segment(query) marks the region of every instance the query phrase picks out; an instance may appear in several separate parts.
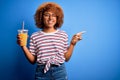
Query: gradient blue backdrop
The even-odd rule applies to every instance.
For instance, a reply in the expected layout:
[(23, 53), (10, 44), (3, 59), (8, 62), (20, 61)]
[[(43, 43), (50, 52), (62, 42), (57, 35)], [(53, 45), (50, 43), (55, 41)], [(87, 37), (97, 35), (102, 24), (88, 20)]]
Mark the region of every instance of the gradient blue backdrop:
[(83, 40), (79, 42), (78, 43), (75, 47), (73, 54), (70, 61), (66, 64), (67, 71), (69, 80), (120, 80), (120, 32), (119, 34), (120, 26), (120, 0), (0, 0), (0, 35), (0, 80), (34, 80), (34, 76), (35, 70), (36, 65), (31, 65), (27, 60), (23, 54), (23, 53), (20, 47), (16, 44), (16, 40), (17, 30), (21, 28), (22, 24), (21, 26), (23, 19), (25, 22), (25, 28), (29, 30), (29, 35), (34, 32), (38, 30), (35, 25), (34, 18), (34, 14), (37, 8), (40, 4), (44, 2), (49, 1), (55, 2), (62, 6), (65, 15), (64, 22), (64, 23), (61, 29), (66, 31), (68, 33), (69, 37), (69, 42), (74, 34), (80, 31), (85, 30), (88, 32), (83, 35)]

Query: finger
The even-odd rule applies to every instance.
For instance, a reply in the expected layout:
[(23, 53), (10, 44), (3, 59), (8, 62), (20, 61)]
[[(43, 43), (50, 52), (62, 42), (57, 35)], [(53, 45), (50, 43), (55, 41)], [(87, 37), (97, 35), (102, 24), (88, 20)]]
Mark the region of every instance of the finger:
[(17, 39), (21, 39), (23, 37), (19, 35), (18, 34)]
[(17, 44), (19, 44), (19, 41), (17, 39)]
[(21, 43), (21, 41), (19, 40), (17, 40), (17, 44), (20, 45)]
[(85, 33), (86, 33), (86, 31), (82, 31), (78, 33), (77, 34), (77, 35), (81, 35)]
[(81, 36), (78, 40), (82, 40)]
[(18, 38), (19, 38), (19, 35), (15, 36)]
[(79, 40), (82, 40), (82, 36), (77, 36), (78, 41)]
[(74, 36), (77, 38), (75, 39), (80, 39), (81, 36), (79, 35)]

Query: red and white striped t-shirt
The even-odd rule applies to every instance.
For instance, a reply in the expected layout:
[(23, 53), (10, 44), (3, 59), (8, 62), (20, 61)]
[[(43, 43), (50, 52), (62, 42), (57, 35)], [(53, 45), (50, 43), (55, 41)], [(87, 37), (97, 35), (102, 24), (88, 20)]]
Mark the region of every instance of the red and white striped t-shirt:
[(56, 32), (50, 33), (46, 33), (42, 31), (39, 31), (32, 34), (30, 40), (30, 44), (29, 49), (32, 54), (36, 56), (37, 56), (37, 63), (40, 64), (47, 64), (48, 60), (50, 64), (57, 64), (55, 65), (62, 63), (66, 62), (65, 61), (65, 59), (64, 55), (67, 51), (68, 47), (68, 35), (66, 34), (67, 33), (61, 30), (57, 30)]

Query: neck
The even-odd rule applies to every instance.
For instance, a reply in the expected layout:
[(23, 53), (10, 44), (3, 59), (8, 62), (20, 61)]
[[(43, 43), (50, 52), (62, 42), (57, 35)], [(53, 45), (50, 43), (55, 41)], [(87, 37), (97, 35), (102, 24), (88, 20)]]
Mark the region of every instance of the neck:
[(44, 32), (48, 33), (55, 32), (57, 30), (53, 28), (44, 28), (43, 31)]

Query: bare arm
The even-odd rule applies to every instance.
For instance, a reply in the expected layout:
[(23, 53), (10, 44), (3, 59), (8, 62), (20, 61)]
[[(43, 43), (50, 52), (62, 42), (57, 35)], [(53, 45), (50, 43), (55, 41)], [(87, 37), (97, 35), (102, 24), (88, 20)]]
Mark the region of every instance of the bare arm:
[(66, 62), (69, 61), (69, 60), (71, 57), (75, 46), (78, 41), (82, 39), (82, 36), (80, 35), (74, 35), (72, 39), (69, 47), (67, 52), (65, 54), (65, 56), (64, 54), (66, 61), (65, 59)]
[(69, 48), (68, 49), (67, 53), (65, 53), (65, 60), (66, 62), (69, 61), (70, 57), (71, 58), (74, 48), (74, 45), (70, 44)]
[(26, 37), (28, 36), (25, 36), (17, 35), (17, 41), (18, 45), (20, 45), (26, 57), (31, 64), (34, 64), (36, 61), (36, 56), (32, 55), (29, 50), (26, 46), (28, 44), (23, 44), (27, 42), (23, 41), (26, 40), (22, 38)]
[(24, 52), (25, 55), (28, 60), (31, 64), (34, 64), (36, 61), (36, 56), (32, 55), (26, 46), (23, 46), (21, 47)]

